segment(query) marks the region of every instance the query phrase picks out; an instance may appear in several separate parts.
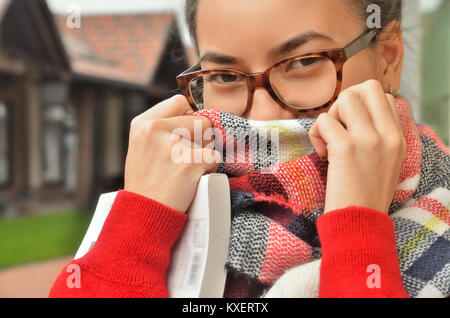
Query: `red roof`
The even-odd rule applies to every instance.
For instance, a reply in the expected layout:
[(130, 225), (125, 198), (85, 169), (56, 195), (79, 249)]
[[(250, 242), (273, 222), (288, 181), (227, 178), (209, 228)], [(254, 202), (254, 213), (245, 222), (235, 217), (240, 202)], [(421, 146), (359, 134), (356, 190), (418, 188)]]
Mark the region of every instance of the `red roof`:
[(81, 16), (81, 28), (68, 28), (66, 21), (67, 17), (56, 17), (56, 22), (61, 33), (72, 64), (72, 68), (75, 74), (87, 77), (103, 79), (139, 85), (144, 87), (149, 85), (157, 68), (172, 27), (175, 22), (175, 16), (171, 13), (152, 13), (147, 14), (103, 15)]

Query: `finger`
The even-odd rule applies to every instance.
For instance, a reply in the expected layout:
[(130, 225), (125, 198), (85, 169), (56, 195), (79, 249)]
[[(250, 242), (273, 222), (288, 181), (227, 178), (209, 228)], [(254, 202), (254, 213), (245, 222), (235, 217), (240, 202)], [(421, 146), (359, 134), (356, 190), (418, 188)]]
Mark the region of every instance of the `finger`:
[(212, 149), (202, 148), (198, 147), (192, 143), (188, 144), (184, 144), (184, 148), (183, 150), (187, 155), (187, 159), (191, 160), (188, 162), (184, 161), (184, 163), (190, 163), (196, 164), (196, 166), (200, 171), (201, 174), (212, 173), (216, 172), (219, 165), (222, 161), (222, 157), (221, 157), (220, 153)]
[(212, 149), (202, 148), (203, 154), (203, 165), (207, 173), (214, 173), (216, 172), (218, 168), (220, 163), (222, 162), (222, 158), (221, 154), (217, 151)]
[(390, 105), (382, 86), (378, 81), (370, 80), (365, 83), (348, 88), (349, 90), (354, 92), (359, 95), (361, 99), (366, 107), (371, 117), (374, 124), (375, 129), (381, 134), (386, 131), (391, 131), (395, 126), (394, 119)]
[(391, 110), (393, 114), (394, 120), (394, 122), (399, 131), (402, 132), (401, 120), (400, 118), (399, 111), (398, 109), (396, 100), (394, 96), (390, 94), (386, 94), (388, 100), (390, 104)]
[(212, 130), (213, 127), (211, 121), (207, 117), (201, 116), (178, 116), (161, 120), (166, 131), (172, 134), (178, 135), (188, 139), (201, 147), (205, 147), (206, 145), (214, 140), (214, 134)]
[(368, 133), (375, 133), (375, 130), (372, 119), (367, 109), (358, 94), (357, 94), (350, 90), (343, 91), (337, 100), (333, 105), (328, 112), (328, 114), (343, 124), (350, 133), (357, 136), (362, 136)]
[(192, 134), (198, 131), (202, 133), (206, 130), (213, 127), (211, 121), (207, 117), (203, 116), (177, 116), (169, 118), (161, 120), (164, 122), (165, 129), (171, 131), (177, 128), (181, 127), (187, 129)]
[(172, 97), (161, 102), (157, 104), (140, 115), (138, 116), (145, 120), (150, 120), (168, 118), (176, 116), (187, 115), (192, 114), (193, 111), (188, 101), (184, 95), (177, 94)]
[(348, 133), (341, 123), (333, 117), (327, 113), (323, 113), (318, 116), (316, 121), (311, 128), (309, 134), (310, 139), (312, 144), (318, 155), (324, 158), (328, 156), (328, 145), (332, 144), (338, 147), (343, 143), (348, 140)]

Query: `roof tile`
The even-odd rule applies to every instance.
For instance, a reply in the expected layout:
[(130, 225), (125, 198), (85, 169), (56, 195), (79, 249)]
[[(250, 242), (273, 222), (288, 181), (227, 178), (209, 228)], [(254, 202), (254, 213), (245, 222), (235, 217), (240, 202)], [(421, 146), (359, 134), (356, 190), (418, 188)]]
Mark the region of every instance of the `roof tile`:
[(79, 75), (98, 78), (102, 78), (145, 86), (149, 85), (156, 69), (171, 27), (175, 21), (175, 16), (171, 13), (151, 13), (145, 14), (103, 15), (81, 16), (81, 28), (69, 28), (66, 23), (66, 17), (60, 16), (55, 17), (56, 23), (68, 50), (74, 72)]

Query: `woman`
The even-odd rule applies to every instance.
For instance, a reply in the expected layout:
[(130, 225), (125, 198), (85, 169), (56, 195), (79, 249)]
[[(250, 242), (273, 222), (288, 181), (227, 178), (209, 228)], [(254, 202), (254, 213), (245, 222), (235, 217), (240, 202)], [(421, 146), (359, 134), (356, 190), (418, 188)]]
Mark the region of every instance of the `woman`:
[[(320, 1), (292, 0), (243, 0), (238, 2), (218, 0), (187, 0), (186, 16), (200, 60), (201, 70), (231, 69), (239, 72), (220, 74), (211, 78), (204, 74), (198, 82), (188, 82), (191, 89), (162, 102), (134, 119), (131, 125), (129, 147), (125, 169), (125, 189), (120, 191), (97, 243), (87, 256), (72, 262), (81, 268), (81, 288), (67, 288), (66, 281), (70, 272), (62, 271), (51, 292), (51, 297), (167, 297), (166, 275), (172, 247), (179, 237), (187, 217), (185, 213), (193, 199), (199, 179), (203, 174), (217, 171), (217, 162), (175, 163), (171, 158), (173, 143), (171, 133), (175, 128), (182, 127), (193, 130), (195, 120), (201, 120), (204, 128), (211, 127), (210, 117), (192, 116), (193, 108), (211, 108), (259, 121), (317, 118), (308, 133), (317, 155), (329, 161), (323, 214), (317, 224), (322, 250), (319, 297), (407, 297), (401, 278), (392, 220), (387, 216), (407, 150), (394, 95), (399, 90), (403, 56), (403, 45), (400, 24), (401, 1), (324, 0)], [(245, 80), (239, 73), (252, 74), (263, 71), (285, 58), (347, 47), (351, 55), (344, 63), (342, 83), (329, 82), (327, 64), (336, 73), (340, 61), (312, 57), (295, 60), (304, 70), (321, 64), (320, 79), (312, 86), (310, 80), (303, 82), (303, 89), (291, 90), (276, 75), (279, 68), (269, 74), (272, 91), (261, 85), (245, 97), (220, 99), (207, 90), (208, 80), (219, 80), (221, 84)], [(230, 273), (224, 296), (261, 296), (268, 286), (251, 280), (244, 282)], [(382, 285), (368, 288), (366, 267), (376, 263), (382, 270)], [(375, 15), (380, 8), (381, 19), (376, 33), (368, 33), (368, 6), (372, 5)], [(186, 148), (192, 157), (196, 151), (215, 156), (215, 151), (208, 148), (194, 149), (189, 144)], [(200, 88), (202, 97), (191, 96), (193, 88)], [(351, 45), (356, 38), (359, 45)]]

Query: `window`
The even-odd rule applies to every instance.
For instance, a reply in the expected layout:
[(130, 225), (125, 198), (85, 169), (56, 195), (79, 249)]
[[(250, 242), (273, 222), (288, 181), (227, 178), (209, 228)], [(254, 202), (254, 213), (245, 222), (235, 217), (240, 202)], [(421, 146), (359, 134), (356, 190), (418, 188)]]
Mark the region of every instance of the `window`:
[(63, 167), (64, 163), (63, 159), (64, 151), (64, 131), (65, 111), (64, 107), (56, 105), (46, 106), (44, 114), (44, 169), (44, 181), (47, 183), (59, 183), (63, 181)]
[(9, 125), (9, 115), (8, 108), (6, 104), (0, 101), (0, 186), (4, 185), (8, 183), (10, 179), (10, 161), (9, 150), (10, 146)]
[(67, 101), (69, 92), (67, 84), (59, 81), (49, 81), (42, 84), (43, 112), (43, 119), (42, 148), (43, 158), (42, 162), (43, 166), (43, 179), (46, 184), (55, 184), (71, 188), (72, 186), (72, 179), (67, 181), (67, 174), (73, 172), (73, 159), (67, 155), (73, 155), (73, 149), (67, 149), (68, 145), (74, 148), (73, 139), (69, 133), (71, 133), (74, 119), (69, 109)]

